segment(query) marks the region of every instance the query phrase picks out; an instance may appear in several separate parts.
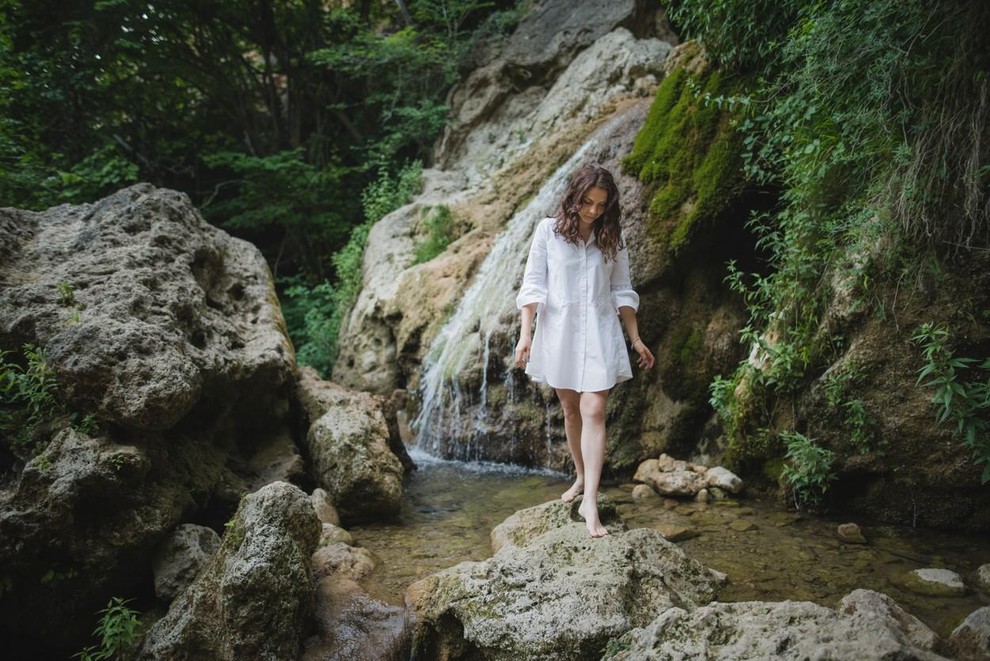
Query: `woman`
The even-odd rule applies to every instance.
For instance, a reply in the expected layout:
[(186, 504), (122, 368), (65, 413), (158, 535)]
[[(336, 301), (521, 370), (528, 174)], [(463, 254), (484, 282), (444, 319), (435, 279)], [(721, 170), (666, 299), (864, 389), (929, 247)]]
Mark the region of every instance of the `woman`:
[[(619, 319), (625, 327), (641, 368), (651, 369), (656, 359), (639, 336), (636, 314), (640, 298), (631, 286), (628, 255), (620, 226), (619, 193), (609, 170), (587, 164), (573, 174), (556, 216), (542, 220), (535, 232), (516, 306), (521, 310), (521, 330), (515, 353), (515, 365), (524, 367), (533, 380), (553, 386), (563, 408), (565, 433), (576, 472), (576, 481), (560, 498), (567, 503), (584, 494), (579, 510), (592, 538), (608, 535), (598, 516), (597, 497), (605, 450), (605, 407), (609, 391), (615, 384), (633, 377)], [(539, 317), (535, 338), (532, 333), (533, 320)]]

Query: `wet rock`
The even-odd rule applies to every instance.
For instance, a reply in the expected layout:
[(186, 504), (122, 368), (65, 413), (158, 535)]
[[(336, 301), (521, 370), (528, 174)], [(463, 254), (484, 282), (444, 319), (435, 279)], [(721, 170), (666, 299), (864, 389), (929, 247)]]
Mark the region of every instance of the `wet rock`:
[[(515, 512), (491, 530), (490, 539), (493, 555), (508, 547), (523, 547), (532, 540), (549, 531), (582, 520), (578, 512), (583, 496), (569, 503), (553, 501)], [(621, 532), (626, 529), (617, 512), (615, 502), (600, 493), (597, 503), (601, 522), (611, 532)]]
[(837, 528), (836, 534), (841, 541), (852, 544), (866, 544), (866, 539), (863, 535), (858, 525), (854, 523), (846, 523), (844, 524), (840, 524)]
[(797, 661), (807, 659), (855, 659), (859, 661), (898, 659), (921, 661), (936, 661), (944, 658), (928, 650), (917, 647), (896, 626), (891, 626), (885, 616), (876, 617), (870, 612), (841, 613), (810, 602), (768, 602), (714, 603), (692, 611), (675, 607), (664, 611), (646, 627), (634, 630), (618, 641), (627, 648), (611, 657), (615, 661), (658, 661), (672, 659), (768, 659)]
[[(413, 653), (419, 658), (472, 659), (558, 659), (597, 658), (608, 638), (647, 621), (657, 612), (676, 606), (692, 609), (711, 600), (724, 577), (716, 576), (653, 530), (616, 531), (601, 539), (590, 539), (582, 521), (570, 521), (570, 507), (556, 501), (540, 507), (547, 520), (546, 531), (527, 540), (524, 545), (506, 544), (485, 562), (465, 562), (410, 585), (405, 597), (413, 627)], [(518, 519), (527, 520), (532, 516), (521, 513)]]
[(137, 659), (295, 659), (301, 648), (302, 634), (312, 603), (310, 559), (318, 540), (320, 526), (308, 496), (296, 487), (283, 483), (273, 483), (246, 497), (225, 534), (220, 551), (200, 575), (172, 604), (167, 614), (152, 626), (145, 638)]
[(317, 634), (306, 640), (300, 661), (382, 661), (403, 659), (402, 652), (408, 648), (409, 635), (405, 625), (404, 608), (390, 605), (369, 596), (357, 582), (340, 576), (324, 576), (317, 581), (314, 616)]
[(693, 496), (705, 486), (705, 478), (692, 470), (684, 471), (664, 472), (652, 476), (651, 486), (661, 495), (678, 496)]
[(662, 472), (682, 472), (690, 470), (690, 465), (685, 461), (676, 459), (664, 453), (662, 453), (657, 460), (656, 468)]
[(744, 483), (740, 478), (730, 471), (720, 466), (716, 466), (707, 469), (705, 475), (709, 486), (715, 487), (734, 494), (740, 493), (744, 487)]
[(353, 545), (353, 537), (347, 530), (336, 525), (328, 523), (323, 523), (319, 546), (322, 547), (338, 543)]
[(857, 589), (842, 599), (838, 607), (839, 612), (850, 614), (858, 613), (887, 623), (890, 627), (901, 631), (913, 645), (925, 650), (936, 651), (941, 642), (937, 634), (917, 618), (905, 611), (890, 597), (881, 593), (864, 589)]
[(672, 523), (661, 523), (654, 526), (654, 529), (662, 535), (666, 540), (674, 542), (682, 541), (697, 536), (698, 533), (693, 529), (689, 527)]
[(911, 571), (901, 576), (898, 582), (902, 587), (918, 594), (943, 597), (960, 596), (966, 593), (966, 587), (961, 577), (957, 573), (950, 570), (937, 568), (924, 568)]
[(970, 614), (950, 635), (949, 644), (960, 661), (982, 661), (990, 658), (990, 607), (982, 607)]
[(975, 573), (975, 582), (978, 587), (985, 592), (990, 592), (990, 563), (979, 566)]
[(712, 501), (713, 497), (709, 490), (703, 487), (695, 496), (695, 500), (700, 503), (708, 503)]
[(207, 565), (220, 546), (221, 541), (219, 535), (210, 528), (193, 524), (183, 524), (174, 531), (158, 550), (152, 563), (156, 596), (166, 601), (171, 601), (193, 581), (203, 567)]
[(401, 503), (403, 466), (392, 449), (393, 445), (401, 445), (396, 424), (391, 424), (386, 417), (387, 408), (382, 398), (366, 393), (350, 390), (320, 379), (312, 370), (300, 370), (299, 397), (312, 421), (305, 442), (313, 467), (314, 476), (336, 506), (342, 519), (353, 521), (397, 515)]
[(324, 489), (318, 488), (311, 493), (311, 500), (318, 517), (321, 522), (325, 524), (331, 524), (339, 527), (341, 523), (339, 515), (328, 493)]
[(643, 501), (656, 500), (660, 497), (651, 487), (645, 484), (639, 484), (632, 488), (631, 497), (635, 500)]
[(367, 577), (374, 569), (376, 564), (372, 555), (367, 549), (351, 546), (347, 543), (337, 542), (319, 548), (313, 555), (313, 574), (319, 577), (333, 575), (342, 576), (351, 580), (359, 580)]
[(747, 532), (753, 530), (757, 527), (753, 522), (742, 519), (735, 519), (729, 523), (729, 528), (737, 532)]

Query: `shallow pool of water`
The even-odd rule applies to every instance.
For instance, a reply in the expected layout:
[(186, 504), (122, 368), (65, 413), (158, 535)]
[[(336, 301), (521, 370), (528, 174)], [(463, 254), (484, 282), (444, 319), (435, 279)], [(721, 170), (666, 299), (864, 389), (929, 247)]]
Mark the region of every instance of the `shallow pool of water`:
[[(807, 600), (831, 607), (857, 587), (884, 592), (944, 637), (971, 611), (990, 602), (986, 595), (971, 591), (964, 597), (936, 598), (916, 595), (898, 586), (898, 579), (915, 568), (936, 567), (953, 570), (968, 580), (979, 565), (990, 562), (990, 540), (857, 521), (869, 543), (863, 546), (838, 541), (835, 528), (844, 521), (824, 519), (783, 509), (778, 503), (752, 497), (707, 505), (659, 498), (633, 500), (628, 485), (606, 485), (603, 491), (616, 502), (627, 527), (680, 528), (686, 537), (677, 543), (689, 556), (728, 575), (730, 583), (719, 593), (719, 601), (766, 600)], [(559, 497), (570, 483), (564, 475), (548, 472), (530, 472), (510, 467), (437, 461), (418, 455), (419, 469), (407, 478), (401, 515), (397, 521), (351, 527), (356, 543), (376, 554), (378, 565), (366, 586), (375, 596), (399, 605), (407, 584), (460, 562), (490, 558), (489, 531), (512, 513)]]

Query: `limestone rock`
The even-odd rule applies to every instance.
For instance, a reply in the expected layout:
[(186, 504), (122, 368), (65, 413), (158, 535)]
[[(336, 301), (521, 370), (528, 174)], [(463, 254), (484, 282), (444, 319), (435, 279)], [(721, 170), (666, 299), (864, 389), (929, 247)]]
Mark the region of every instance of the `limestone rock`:
[(858, 589), (841, 599), (838, 609), (840, 612), (848, 614), (858, 613), (887, 623), (889, 627), (900, 630), (912, 644), (924, 650), (935, 651), (941, 642), (938, 635), (922, 622), (909, 613), (905, 611), (890, 597), (881, 593), (864, 589)]
[(153, 625), (145, 637), (138, 659), (265, 659), (273, 661), (298, 657), (303, 631), (312, 601), (310, 559), (319, 538), (319, 522), (307, 495), (296, 487), (283, 483), (273, 483), (246, 497), (226, 533), (220, 551), (192, 585), (173, 602), (167, 614)]
[(837, 535), (840, 540), (846, 543), (857, 544), (865, 544), (866, 540), (857, 524), (853, 523), (847, 523), (838, 525), (836, 532)]
[(869, 613), (843, 614), (810, 602), (768, 602), (715, 603), (692, 610), (676, 607), (665, 610), (645, 628), (635, 630), (619, 640), (628, 647), (609, 659), (617, 661), (665, 661), (671, 659), (734, 659), (740, 661), (770, 659), (785, 661), (811, 659), (855, 659), (859, 661), (898, 659), (921, 661), (936, 661), (944, 658), (928, 650), (917, 647), (896, 627), (890, 625), (885, 616), (878, 618)]
[(359, 580), (367, 577), (375, 569), (375, 562), (372, 555), (367, 549), (351, 546), (347, 543), (337, 542), (319, 548), (313, 555), (313, 573), (319, 577), (334, 575), (343, 576), (352, 580)]
[[(584, 497), (582, 496), (569, 503), (558, 501), (551, 501), (515, 512), (491, 530), (490, 537), (492, 552), (496, 553), (508, 547), (523, 547), (537, 537), (553, 529), (568, 525), (573, 522), (583, 520), (577, 512)], [(611, 532), (620, 532), (625, 530), (625, 526), (618, 514), (614, 501), (600, 493), (597, 503), (601, 522)]]
[(321, 522), (325, 524), (331, 524), (339, 527), (341, 523), (339, 515), (332, 501), (327, 493), (324, 489), (318, 488), (312, 492), (310, 497), (318, 517)]
[[(415, 583), (407, 589), (406, 600), (413, 626), (413, 654), (420, 658), (505, 660), (596, 658), (608, 638), (650, 619), (657, 612), (677, 606), (692, 609), (712, 599), (721, 580), (653, 530), (616, 531), (601, 539), (590, 539), (582, 521), (564, 521), (561, 502), (539, 506), (547, 519), (546, 532), (522, 541), (525, 545), (507, 544), (485, 562), (465, 562)], [(529, 513), (517, 518), (530, 519)]]
[(153, 561), (154, 580), (156, 596), (166, 601), (171, 601), (193, 581), (203, 567), (207, 565), (220, 546), (221, 541), (219, 535), (210, 528), (193, 524), (183, 524), (174, 531), (158, 550)]
[[(25, 465), (15, 484), (8, 483), (0, 495), (0, 566), (4, 566), (5, 598), (0, 600), (0, 634), (9, 645), (35, 650), (38, 658), (69, 658), (92, 630), (92, 615), (107, 605), (107, 594), (132, 594), (136, 585), (147, 585), (151, 558), (158, 544), (179, 524), (190, 503), (190, 496), (199, 497), (212, 492), (218, 484), (236, 479), (225, 467), (226, 455), (220, 448), (187, 436), (173, 442), (133, 445), (118, 444), (71, 429), (60, 431), (42, 452)], [(47, 583), (39, 579), (51, 571), (52, 581)], [(148, 563), (135, 562), (134, 557), (145, 557)]]
[(979, 588), (985, 592), (990, 592), (990, 563), (981, 565), (976, 571), (975, 576), (975, 582), (979, 587)]
[(185, 194), (141, 184), (124, 189), (94, 204), (56, 207), (41, 213), (0, 210), (0, 243), (6, 247), (0, 266), (0, 347), (19, 347), (27, 341), (45, 347), (50, 364), (55, 368), (61, 392), (75, 409), (132, 429), (168, 430), (199, 406), (226, 408), (244, 402), (241, 423), (246, 430), (285, 417), (293, 371), (293, 351), (287, 337), (268, 268), (257, 248), (207, 224)]
[(949, 643), (960, 661), (980, 661), (990, 658), (990, 607), (982, 607), (970, 614), (950, 635)]
[(355, 581), (339, 576), (324, 576), (317, 580), (314, 615), (316, 624), (316, 634), (307, 639), (300, 661), (379, 661), (408, 658), (402, 655), (409, 645), (409, 634), (406, 627), (404, 609), (387, 604), (371, 597)]
[(744, 483), (740, 478), (730, 471), (720, 466), (715, 466), (707, 469), (706, 474), (707, 484), (734, 494), (740, 493), (744, 487)]
[(635, 500), (655, 500), (660, 496), (649, 486), (645, 484), (639, 484), (632, 488), (631, 497)]
[(919, 594), (945, 597), (960, 596), (966, 593), (966, 587), (961, 577), (957, 573), (950, 570), (938, 568), (922, 568), (907, 573), (900, 578), (898, 582), (905, 588)]
[(338, 543), (343, 543), (349, 545), (353, 545), (353, 537), (347, 530), (331, 523), (323, 523), (319, 546), (322, 547)]
[(326, 491), (344, 520), (390, 516), (399, 512), (402, 490), (403, 466), (391, 447), (401, 445), (396, 424), (390, 424), (386, 417), (383, 399), (373, 395), (349, 390), (335, 384), (321, 380), (309, 369), (301, 372), (299, 389), (300, 398), (312, 421), (306, 439), (306, 446), (311, 459), (315, 478)]
[(660, 495), (693, 497), (705, 486), (705, 478), (694, 471), (685, 470), (660, 473), (654, 477), (651, 485)]

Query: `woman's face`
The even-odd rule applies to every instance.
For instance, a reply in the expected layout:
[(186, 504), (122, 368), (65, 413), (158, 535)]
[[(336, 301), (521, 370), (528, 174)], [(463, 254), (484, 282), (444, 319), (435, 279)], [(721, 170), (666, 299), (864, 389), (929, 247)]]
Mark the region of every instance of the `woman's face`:
[(584, 194), (581, 200), (579, 215), (583, 224), (593, 224), (604, 212), (606, 208), (608, 200), (607, 191), (597, 186), (591, 186)]

